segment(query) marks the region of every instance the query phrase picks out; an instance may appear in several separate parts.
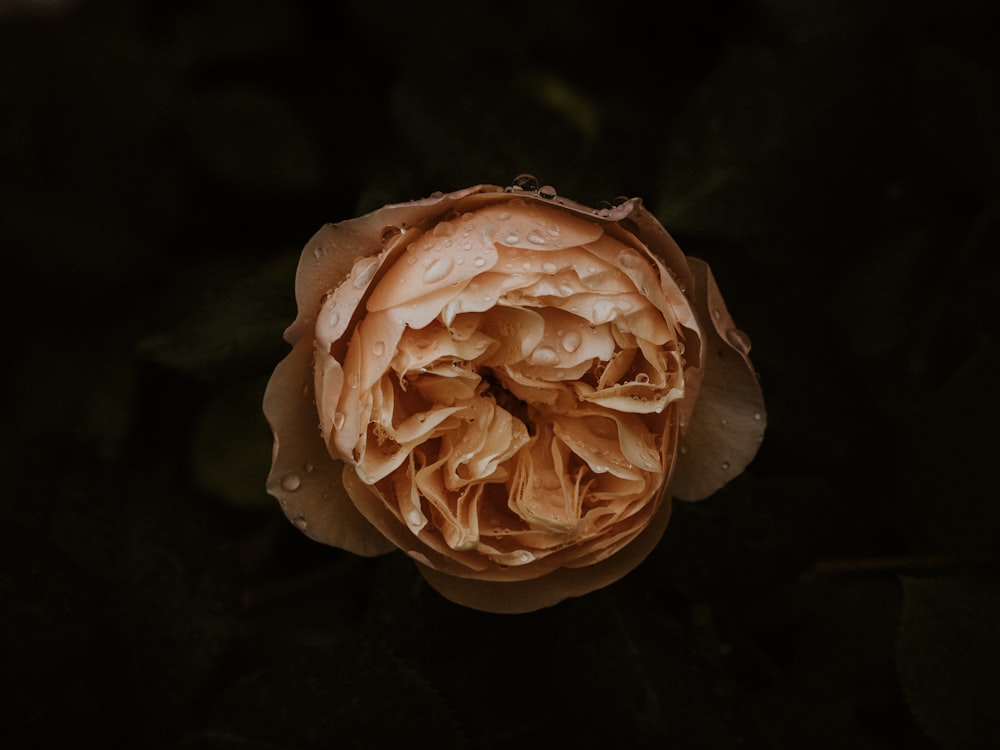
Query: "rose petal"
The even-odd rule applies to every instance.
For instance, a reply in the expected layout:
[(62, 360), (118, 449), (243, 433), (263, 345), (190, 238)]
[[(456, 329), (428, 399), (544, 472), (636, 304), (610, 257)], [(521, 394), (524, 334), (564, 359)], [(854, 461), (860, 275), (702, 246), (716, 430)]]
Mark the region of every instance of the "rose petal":
[(285, 332), (286, 341), (293, 344), (304, 335), (310, 335), (315, 325), (322, 296), (329, 291), (330, 280), (346, 279), (356, 259), (373, 255), (383, 250), (381, 239), (389, 230), (415, 227), (431, 217), (442, 215), (464, 197), (485, 191), (502, 192), (501, 188), (495, 186), (477, 185), (465, 189), (405, 203), (389, 205), (357, 218), (322, 227), (303, 248), (296, 277), (295, 294), (298, 310), (297, 318)]
[(418, 562), (421, 572), (432, 587), (454, 603), (482, 611), (501, 614), (513, 614), (529, 612), (555, 604), (568, 598), (580, 596), (604, 587), (620, 579), (639, 565), (658, 543), (666, 528), (671, 512), (669, 497), (665, 497), (658, 511), (639, 535), (622, 549), (605, 559), (582, 568), (560, 568), (538, 578), (519, 581), (487, 581), (456, 577), (444, 574)]
[(736, 327), (726, 308), (709, 266), (697, 258), (687, 258), (695, 280), (695, 304), (699, 319), (703, 321), (704, 355), (700, 392), (685, 432), (671, 483), (676, 498), (692, 501), (704, 499), (741, 473), (754, 458), (764, 435), (766, 420), (763, 398), (757, 377), (748, 357), (749, 341)]
[(317, 426), (316, 406), (313, 402), (313, 341), (304, 337), (294, 346), (292, 351), (277, 367), (264, 393), (263, 408), (274, 435), (272, 466), (267, 479), (267, 491), (278, 500), (289, 519), (312, 539), (365, 556), (372, 556), (391, 551), (395, 546), (368, 523), (356, 509), (341, 483), (341, 463), (331, 458)]

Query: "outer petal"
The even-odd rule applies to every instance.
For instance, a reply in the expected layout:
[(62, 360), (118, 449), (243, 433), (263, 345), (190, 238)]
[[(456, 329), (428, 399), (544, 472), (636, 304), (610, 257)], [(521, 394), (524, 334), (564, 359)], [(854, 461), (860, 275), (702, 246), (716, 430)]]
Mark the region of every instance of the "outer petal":
[(289, 355), (277, 365), (265, 391), (263, 408), (274, 435), (272, 466), (267, 481), (267, 491), (278, 500), (289, 519), (312, 539), (364, 556), (375, 556), (392, 550), (396, 547), (374, 528), (356, 509), (341, 483), (342, 463), (331, 458), (318, 429), (313, 387), (313, 342), (310, 337), (299, 340)]
[(295, 294), (298, 307), (298, 316), (285, 333), (286, 340), (293, 344), (304, 335), (312, 335), (323, 294), (349, 275), (355, 260), (359, 257), (370, 256), (382, 250), (382, 236), (387, 228), (408, 228), (416, 226), (429, 218), (445, 214), (460, 198), (483, 191), (502, 192), (501, 187), (478, 185), (451, 193), (405, 203), (389, 205), (359, 217), (335, 224), (327, 224), (318, 231), (304, 247), (297, 270)]
[(588, 566), (576, 568), (561, 568), (535, 579), (510, 582), (486, 581), (461, 578), (438, 572), (418, 562), (418, 566), (428, 583), (446, 598), (458, 604), (483, 611), (501, 614), (515, 614), (529, 612), (556, 604), (568, 598), (581, 596), (611, 584), (625, 576), (640, 564), (658, 543), (667, 526), (671, 511), (670, 496), (664, 496), (660, 508), (643, 531), (630, 543), (620, 551), (608, 558)]
[(697, 401), (682, 441), (671, 483), (672, 492), (680, 499), (692, 501), (704, 499), (741, 473), (754, 458), (764, 435), (766, 417), (761, 390), (748, 356), (750, 345), (747, 335), (738, 330), (726, 308), (709, 266), (697, 258), (688, 258), (695, 285), (694, 303), (704, 336), (702, 369), (703, 374)]

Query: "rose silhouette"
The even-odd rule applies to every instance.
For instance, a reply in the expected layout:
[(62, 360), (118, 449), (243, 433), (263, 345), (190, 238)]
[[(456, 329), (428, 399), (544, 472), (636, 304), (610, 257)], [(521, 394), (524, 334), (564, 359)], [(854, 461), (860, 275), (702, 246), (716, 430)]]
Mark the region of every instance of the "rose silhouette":
[(670, 515), (672, 497), (701, 500), (740, 473), (755, 455), (766, 425), (761, 393), (748, 357), (749, 339), (734, 326), (706, 263), (686, 256), (636, 197), (599, 210), (578, 205), (525, 178), (508, 189), (486, 184), (380, 209), (355, 219), (322, 227), (303, 250), (296, 277), (297, 318), (284, 334), (293, 351), (277, 366), (264, 395), (264, 410), (274, 434), (273, 462), (266, 486), (295, 525), (315, 540), (363, 555), (405, 550), (435, 589), (456, 603), (491, 612), (526, 612), (601, 588), (635, 568), (661, 538)]

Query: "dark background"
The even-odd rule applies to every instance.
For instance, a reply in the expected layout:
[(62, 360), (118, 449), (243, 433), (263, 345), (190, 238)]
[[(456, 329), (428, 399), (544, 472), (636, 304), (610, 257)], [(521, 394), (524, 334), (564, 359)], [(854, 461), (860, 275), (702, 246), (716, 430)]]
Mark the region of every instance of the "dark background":
[[(920, 750), (987, 747), (999, 737), (1000, 593), (996, 575), (1000, 520), (996, 499), (1000, 208), (1000, 12), (986, 0), (724, 0), (656, 6), (587, 2), (354, 2), (0, 0), (0, 246), (3, 250), (3, 488), (0, 494), (0, 745), (16, 747), (283, 748), (840, 748)], [(742, 477), (700, 505), (679, 505), (661, 544), (637, 571), (607, 589), (530, 615), (496, 616), (465, 610), (436, 596), (402, 554), (364, 560), (308, 541), (263, 491), (271, 442), (259, 405), (270, 371), (287, 350), (280, 333), (293, 316), (292, 282), (298, 251), (318, 227), (383, 205), (482, 182), (504, 185), (523, 171), (586, 203), (640, 194), (687, 251), (711, 262), (737, 323), (750, 334), (771, 423), (757, 460)]]

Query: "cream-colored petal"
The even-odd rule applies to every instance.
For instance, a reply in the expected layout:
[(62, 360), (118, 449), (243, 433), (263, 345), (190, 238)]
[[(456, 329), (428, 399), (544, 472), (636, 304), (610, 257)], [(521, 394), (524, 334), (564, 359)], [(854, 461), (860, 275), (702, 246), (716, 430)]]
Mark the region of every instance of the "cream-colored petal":
[(538, 312), (517, 307), (499, 306), (490, 309), (482, 318), (481, 332), (499, 342), (499, 347), (479, 361), (482, 366), (496, 367), (525, 360), (536, 347), (543, 337), (545, 329), (544, 319)]
[(476, 512), (479, 494), (483, 488), (481, 484), (467, 485), (456, 492), (446, 487), (441, 467), (447, 459), (446, 455), (433, 463), (419, 468), (412, 479), (422, 497), (426, 499), (432, 512), (436, 516), (437, 526), (445, 541), (452, 550), (465, 551), (474, 549), (479, 541), (478, 519)]
[(461, 212), (469, 212), (482, 217), (494, 241), (504, 246), (537, 250), (557, 250), (567, 247), (576, 247), (596, 240), (605, 230), (604, 224), (595, 218), (568, 213), (542, 201), (535, 200), (527, 196), (505, 194), (495, 195), (484, 189), (460, 198), (456, 203), (455, 210)]
[(463, 411), (463, 406), (437, 409), (407, 417), (398, 427), (393, 428), (391, 424), (378, 425), (384, 437), (391, 438), (384, 444), (387, 450), (380, 450), (380, 446), (373, 446), (369, 440), (360, 455), (355, 468), (359, 477), (368, 484), (373, 484), (387, 476), (404, 462), (405, 458), (413, 448), (441, 431), (439, 426), (455, 413)]
[(701, 260), (688, 258), (694, 278), (696, 308), (705, 337), (700, 392), (685, 432), (671, 482), (672, 491), (678, 498), (693, 501), (707, 497), (741, 473), (754, 458), (764, 435), (766, 415), (760, 386), (748, 356), (749, 340), (736, 327), (726, 308), (708, 265)]
[[(553, 426), (554, 435), (585, 463), (592, 472), (600, 474), (607, 472), (619, 477), (633, 480), (641, 478), (642, 471), (626, 458), (621, 448), (617, 429), (600, 429), (605, 421), (595, 417), (567, 417), (557, 419)], [(611, 425), (617, 426), (613, 421)]]
[(362, 216), (338, 223), (325, 225), (306, 244), (301, 255), (296, 276), (295, 293), (298, 310), (297, 318), (285, 332), (285, 339), (293, 344), (315, 328), (323, 295), (331, 291), (330, 283), (336, 284), (349, 276), (356, 259), (380, 254), (386, 247), (398, 247), (406, 244), (406, 238), (398, 236), (398, 231), (415, 228), (433, 217), (444, 215), (463, 198), (479, 193), (495, 194), (502, 191), (498, 186), (477, 185), (447, 194), (440, 194), (414, 201), (386, 206)]
[(274, 434), (273, 459), (266, 486), (269, 493), (278, 499), (283, 510), (290, 520), (312, 539), (365, 556), (379, 555), (393, 549), (393, 545), (359, 514), (343, 486), (341, 479), (341, 462), (332, 459), (317, 426), (317, 417), (313, 400), (313, 341), (304, 337), (294, 346), (292, 351), (276, 368), (265, 391), (263, 409)]
[(482, 389), (481, 378), (470, 370), (447, 364), (436, 364), (423, 374), (412, 378), (411, 382), (413, 389), (429, 402), (446, 406), (467, 402), (477, 397)]
[[(413, 516), (413, 511), (417, 510), (414, 500), (407, 495), (411, 483), (408, 479), (402, 493), (392, 486), (399, 483), (387, 479), (378, 486), (368, 485), (359, 479), (352, 467), (345, 465), (343, 475), (343, 485), (356, 507), (369, 522), (383, 534), (385, 538), (408, 555), (428, 565), (435, 565), (458, 574), (482, 573), (489, 564), (474, 553), (464, 553), (452, 549), (442, 542), (437, 545), (427, 543), (434, 541), (434, 537), (428, 538), (427, 528), (421, 529), (419, 535), (414, 533), (409, 524), (415, 521), (418, 527), (420, 519)], [(383, 485), (403, 499), (396, 507), (389, 503), (380, 489)], [(406, 513), (404, 521), (403, 509)]]
[(490, 399), (482, 398), (475, 402), (476, 409), (469, 409), (476, 420), (465, 429), (472, 433), (475, 448), (458, 457), (468, 466), (470, 477), (485, 480), (493, 474), (499, 465), (510, 458), (528, 442), (528, 433), (525, 425)]
[(538, 373), (539, 367), (523, 367), (518, 363), (514, 365), (504, 367), (495, 371), (495, 375), (505, 390), (524, 403), (534, 406), (544, 405), (550, 412), (573, 408), (576, 402), (570, 387), (564, 383), (547, 378)]
[(666, 528), (671, 512), (669, 497), (665, 497), (659, 509), (650, 522), (635, 539), (611, 556), (599, 562), (580, 568), (564, 567), (537, 578), (517, 581), (487, 581), (449, 576), (420, 563), (420, 570), (430, 585), (449, 600), (460, 605), (487, 612), (502, 614), (526, 613), (557, 604), (566, 599), (583, 595), (612, 584), (637, 567), (658, 543)]
[[(462, 285), (474, 277), (493, 268), (497, 261), (497, 251), (489, 236), (472, 225), (469, 237), (441, 237), (432, 232), (425, 234), (410, 245), (400, 259), (392, 265), (366, 302), (368, 311), (377, 311), (410, 304), (429, 294)], [(444, 222), (435, 227), (449, 226), (451, 222)]]
[(568, 452), (563, 444), (554, 438), (553, 425), (544, 422), (538, 426), (538, 434), (533, 437), (524, 451), (519, 454), (509, 503), (510, 508), (533, 527), (541, 528), (559, 535), (573, 531), (580, 517), (582, 497), (579, 483), (566, 475)]
[(437, 363), (466, 362), (476, 359), (488, 351), (495, 342), (490, 336), (481, 331), (469, 332), (462, 338), (455, 338), (451, 330), (436, 321), (419, 330), (407, 329), (401, 337), (391, 361), (391, 367), (399, 376), (431, 370)]

